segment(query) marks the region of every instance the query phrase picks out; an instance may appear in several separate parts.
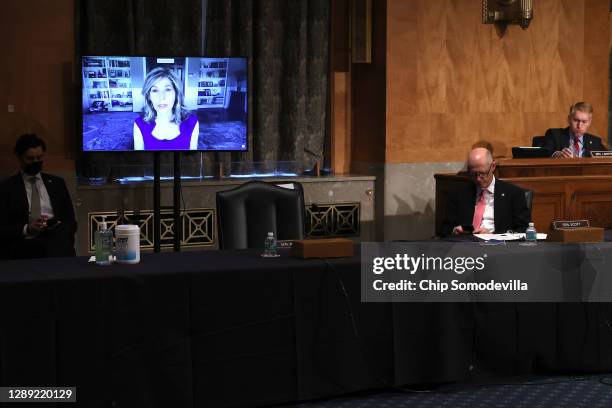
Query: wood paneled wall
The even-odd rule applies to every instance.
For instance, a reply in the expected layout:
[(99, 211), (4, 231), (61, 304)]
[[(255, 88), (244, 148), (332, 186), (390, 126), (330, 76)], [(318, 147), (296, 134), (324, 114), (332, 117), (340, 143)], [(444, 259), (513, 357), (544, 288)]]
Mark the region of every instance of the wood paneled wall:
[(387, 10), (385, 1), (372, 1), (372, 40), (371, 63), (362, 63), (352, 64), (350, 76), (351, 80), (351, 149), (351, 162), (368, 162), (383, 163), (385, 159), (385, 142), (387, 131), (386, 125), (387, 75), (386, 65), (387, 57), (387, 35), (386, 28)]
[(527, 30), (511, 25), (502, 37), (495, 26), (481, 24), (481, 2), (473, 0), (388, 0), (387, 4), (386, 163), (462, 161), (473, 142), (484, 140), (493, 144), (495, 156), (509, 156), (511, 146), (530, 145), (532, 135), (542, 135), (549, 127), (565, 127), (568, 107), (575, 101), (586, 100), (594, 105), (594, 117), (591, 132), (607, 139), (608, 118), (609, 26), (608, 0), (534, 0), (534, 18)]
[[(2, 17), (0, 17), (0, 38), (4, 38), (0, 71), (0, 175), (16, 171), (16, 164), (12, 152), (16, 138), (22, 133), (35, 132), (46, 140), (48, 147), (45, 169), (71, 168), (72, 164), (75, 122), (73, 114), (74, 98), (73, 76), (74, 66), (74, 0), (21, 0), (3, 2)], [(8, 104), (15, 105), (15, 113), (8, 113)]]

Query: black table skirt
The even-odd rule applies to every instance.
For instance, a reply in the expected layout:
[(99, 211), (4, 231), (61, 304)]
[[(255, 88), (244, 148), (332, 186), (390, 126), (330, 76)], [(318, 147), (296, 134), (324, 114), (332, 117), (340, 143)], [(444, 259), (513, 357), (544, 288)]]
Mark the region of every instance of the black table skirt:
[(612, 368), (612, 346), (608, 304), (468, 304), (362, 303), (360, 299), (359, 257), (325, 261), (288, 258), (263, 259), (253, 251), (144, 254), (141, 264), (98, 267), (79, 258), (0, 262), (0, 384), (4, 386), (77, 386), (77, 397), (81, 406), (152, 407), (253, 406), (337, 395), (359, 390), (406, 384), (459, 381), (477, 371), (498, 374), (561, 371), (604, 371)]

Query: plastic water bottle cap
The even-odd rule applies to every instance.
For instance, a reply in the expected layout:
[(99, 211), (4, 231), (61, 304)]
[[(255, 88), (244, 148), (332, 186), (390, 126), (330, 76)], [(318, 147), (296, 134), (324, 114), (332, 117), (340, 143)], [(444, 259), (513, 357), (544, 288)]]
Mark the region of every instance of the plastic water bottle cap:
[(268, 234), (268, 237), (273, 237), (274, 236), (273, 232), (268, 232), (267, 236)]
[(533, 222), (529, 222), (529, 227), (534, 227), (534, 223)]

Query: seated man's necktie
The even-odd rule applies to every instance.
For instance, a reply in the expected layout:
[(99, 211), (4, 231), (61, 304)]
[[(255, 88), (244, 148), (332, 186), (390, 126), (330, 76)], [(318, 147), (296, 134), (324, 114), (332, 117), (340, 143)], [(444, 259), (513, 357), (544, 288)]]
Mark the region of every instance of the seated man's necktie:
[(473, 224), (474, 230), (478, 230), (482, 222), (483, 217), (486, 205), (485, 198), (484, 190), (480, 190), (479, 196), (476, 204), (473, 219)]

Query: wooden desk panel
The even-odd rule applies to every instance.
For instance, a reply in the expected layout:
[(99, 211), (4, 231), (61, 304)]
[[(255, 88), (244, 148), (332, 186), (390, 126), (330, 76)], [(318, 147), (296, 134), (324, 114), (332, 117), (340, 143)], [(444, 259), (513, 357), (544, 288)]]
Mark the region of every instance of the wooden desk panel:
[(530, 159), (497, 159), (496, 177), (503, 179), (514, 177), (534, 177), (567, 176), (596, 175), (612, 175), (612, 158), (604, 157), (600, 158), (552, 158)]
[(612, 229), (612, 182), (609, 182), (609, 191), (581, 191), (576, 194), (575, 205), (576, 214), (581, 215), (586, 219), (590, 220), (592, 226), (598, 226), (603, 227), (606, 229)]
[(612, 228), (612, 175), (610, 176), (587, 176), (506, 178), (505, 180), (524, 188), (534, 190), (534, 199), (532, 207), (532, 219), (536, 225), (536, 229), (542, 232), (548, 232), (551, 220), (589, 219), (591, 225), (608, 229)]

